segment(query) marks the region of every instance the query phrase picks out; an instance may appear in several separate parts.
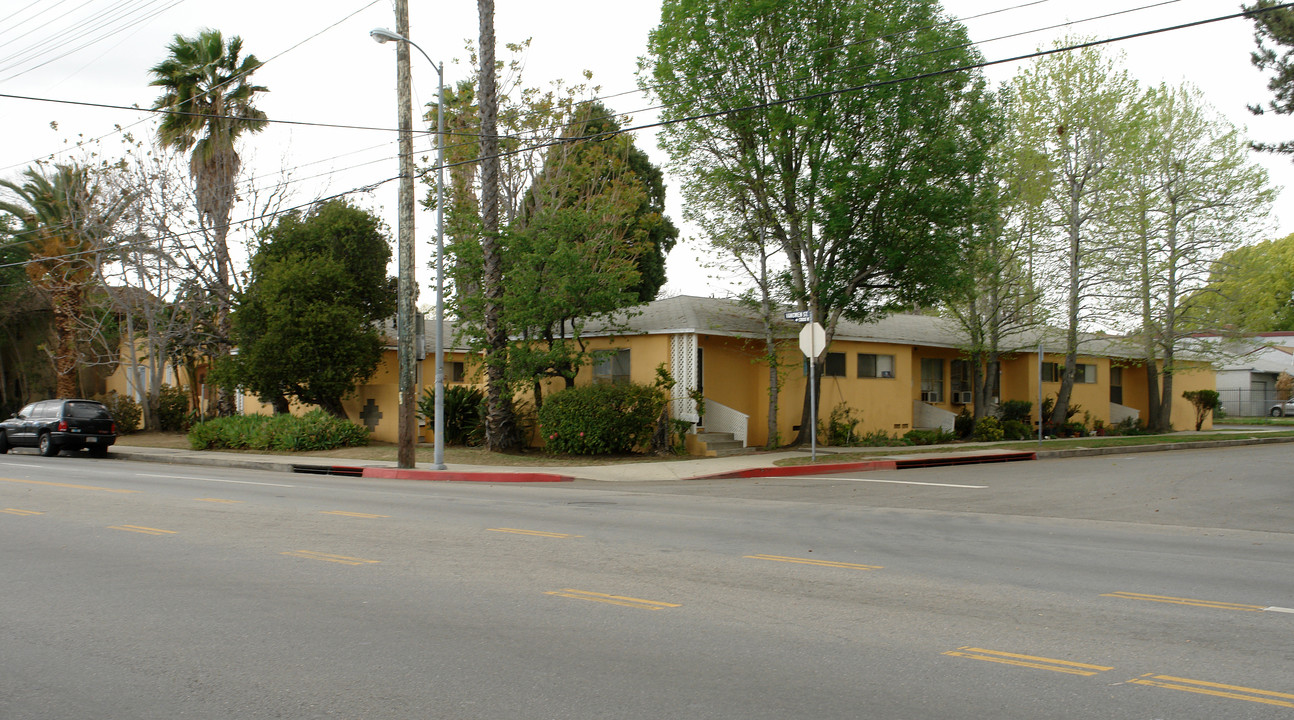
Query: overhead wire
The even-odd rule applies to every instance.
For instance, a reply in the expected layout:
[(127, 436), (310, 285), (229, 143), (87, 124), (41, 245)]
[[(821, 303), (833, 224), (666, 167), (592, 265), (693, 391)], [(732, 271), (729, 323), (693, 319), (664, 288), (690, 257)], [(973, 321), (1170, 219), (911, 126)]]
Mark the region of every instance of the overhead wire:
[[(1021, 62), (1066, 52), (1107, 45), (1160, 34), (1177, 31), (1293, 7), (1294, 2), (1288, 2), (1258, 11), (1245, 11), (1101, 39), (1095, 39), (1031, 52), (993, 60), (987, 60), (918, 74), (886, 79), (787, 98), (650, 123), (597, 134), (582, 139), (595, 140), (657, 127), (663, 127), (744, 112), (749, 112), (798, 102), (888, 86), (990, 67)], [(398, 179), (402, 176), (395, 176), (300, 205), (230, 223), (226, 227), (249, 223), (309, 207), (320, 202), (360, 192), (370, 192), (380, 186)], [(500, 152), (494, 157), (503, 157), (538, 148), (562, 144), (568, 141), (560, 140), (531, 148)], [(100, 252), (96, 250), (78, 252), (55, 256), (45, 259), (62, 259)], [(472, 159), (445, 164), (445, 168), (477, 163), (483, 158)], [(0, 264), (0, 269), (28, 265), (35, 260), (15, 263)], [(172, 234), (170, 238), (199, 233), (202, 229)], [(440, 167), (436, 166), (423, 171), (418, 176), (424, 176)], [(159, 238), (149, 238), (136, 244), (155, 242)]]

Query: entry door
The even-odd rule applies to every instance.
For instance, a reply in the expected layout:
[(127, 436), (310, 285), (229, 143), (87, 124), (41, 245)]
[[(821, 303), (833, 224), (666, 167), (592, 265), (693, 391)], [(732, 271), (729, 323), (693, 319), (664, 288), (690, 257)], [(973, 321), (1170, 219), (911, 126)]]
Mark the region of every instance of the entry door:
[[(704, 398), (704, 373), (703, 348), (698, 347), (696, 359), (696, 391)], [(701, 421), (697, 424), (704, 425), (703, 421), (704, 417), (700, 416)]]

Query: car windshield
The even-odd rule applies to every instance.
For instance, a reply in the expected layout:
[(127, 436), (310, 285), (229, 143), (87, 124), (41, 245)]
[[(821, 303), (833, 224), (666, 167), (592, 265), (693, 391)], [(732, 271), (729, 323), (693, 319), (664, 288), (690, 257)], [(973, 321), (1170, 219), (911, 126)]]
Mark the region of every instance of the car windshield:
[(96, 403), (73, 402), (67, 404), (65, 412), (67, 417), (82, 419), (111, 419), (110, 415), (105, 407)]

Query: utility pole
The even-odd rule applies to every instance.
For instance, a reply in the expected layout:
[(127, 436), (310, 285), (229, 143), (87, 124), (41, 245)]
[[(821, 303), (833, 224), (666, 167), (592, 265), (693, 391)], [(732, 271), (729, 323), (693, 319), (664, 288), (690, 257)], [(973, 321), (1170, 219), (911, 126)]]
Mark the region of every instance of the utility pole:
[[(398, 274), (397, 351), (399, 367), (398, 387), (399, 391), (397, 466), (404, 469), (416, 467), (416, 409), (415, 322), (414, 214), (415, 208), (412, 137), (411, 61), (408, 43), (397, 43), (398, 128), (399, 132), (400, 179), (398, 198)], [(397, 32), (405, 38), (409, 38), (408, 0), (395, 0)]]

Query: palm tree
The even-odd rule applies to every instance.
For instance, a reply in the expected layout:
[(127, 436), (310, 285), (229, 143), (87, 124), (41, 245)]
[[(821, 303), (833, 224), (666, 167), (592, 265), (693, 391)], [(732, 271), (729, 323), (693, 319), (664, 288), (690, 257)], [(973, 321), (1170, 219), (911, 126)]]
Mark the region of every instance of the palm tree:
[(13, 235), (13, 243), (21, 247), (29, 259), (25, 269), (34, 285), (48, 293), (53, 307), (57, 345), (54, 355), (58, 397), (77, 396), (77, 372), (78, 368), (77, 331), (82, 312), (85, 288), (95, 280), (99, 263), (114, 224), (134, 196), (123, 194), (106, 203), (100, 200), (98, 187), (91, 182), (88, 168), (72, 165), (54, 165), (52, 176), (34, 167), (24, 171), (24, 183), (0, 179), (0, 186), (12, 192), (18, 201), (0, 201), (0, 210), (15, 217), (21, 226)]
[(481, 199), (481, 247), (483, 259), (482, 291), (484, 298), (484, 329), (487, 347), (486, 376), (487, 381), (486, 446), (494, 452), (511, 450), (515, 440), (515, 421), (504, 375), (508, 341), (507, 331), (501, 322), (502, 276), (502, 258), (499, 235), (499, 164), (497, 127), (497, 99), (495, 53), (494, 0), (478, 0), (480, 65), (478, 85), (480, 116), (480, 162), (482, 182)]
[[(267, 125), (266, 115), (252, 104), (257, 94), (268, 89), (251, 83), (249, 76), (263, 64), (250, 54), (240, 60), (242, 41), (237, 35), (226, 41), (218, 30), (205, 29), (192, 39), (177, 34), (168, 48), (170, 56), (150, 70), (155, 79), (149, 84), (163, 88), (165, 93), (154, 103), (154, 109), (170, 110), (158, 128), (158, 144), (181, 153), (190, 152), (190, 174), (196, 187), (198, 212), (205, 228), (211, 232), (217, 272), (212, 289), (216, 299), (216, 331), (221, 337), (221, 355), (229, 352), (229, 313), (232, 301), (232, 275), (230, 255), (226, 239), (240, 161), (234, 143), (243, 132), (259, 132)], [(216, 408), (221, 415), (233, 414), (232, 392), (222, 388)]]

